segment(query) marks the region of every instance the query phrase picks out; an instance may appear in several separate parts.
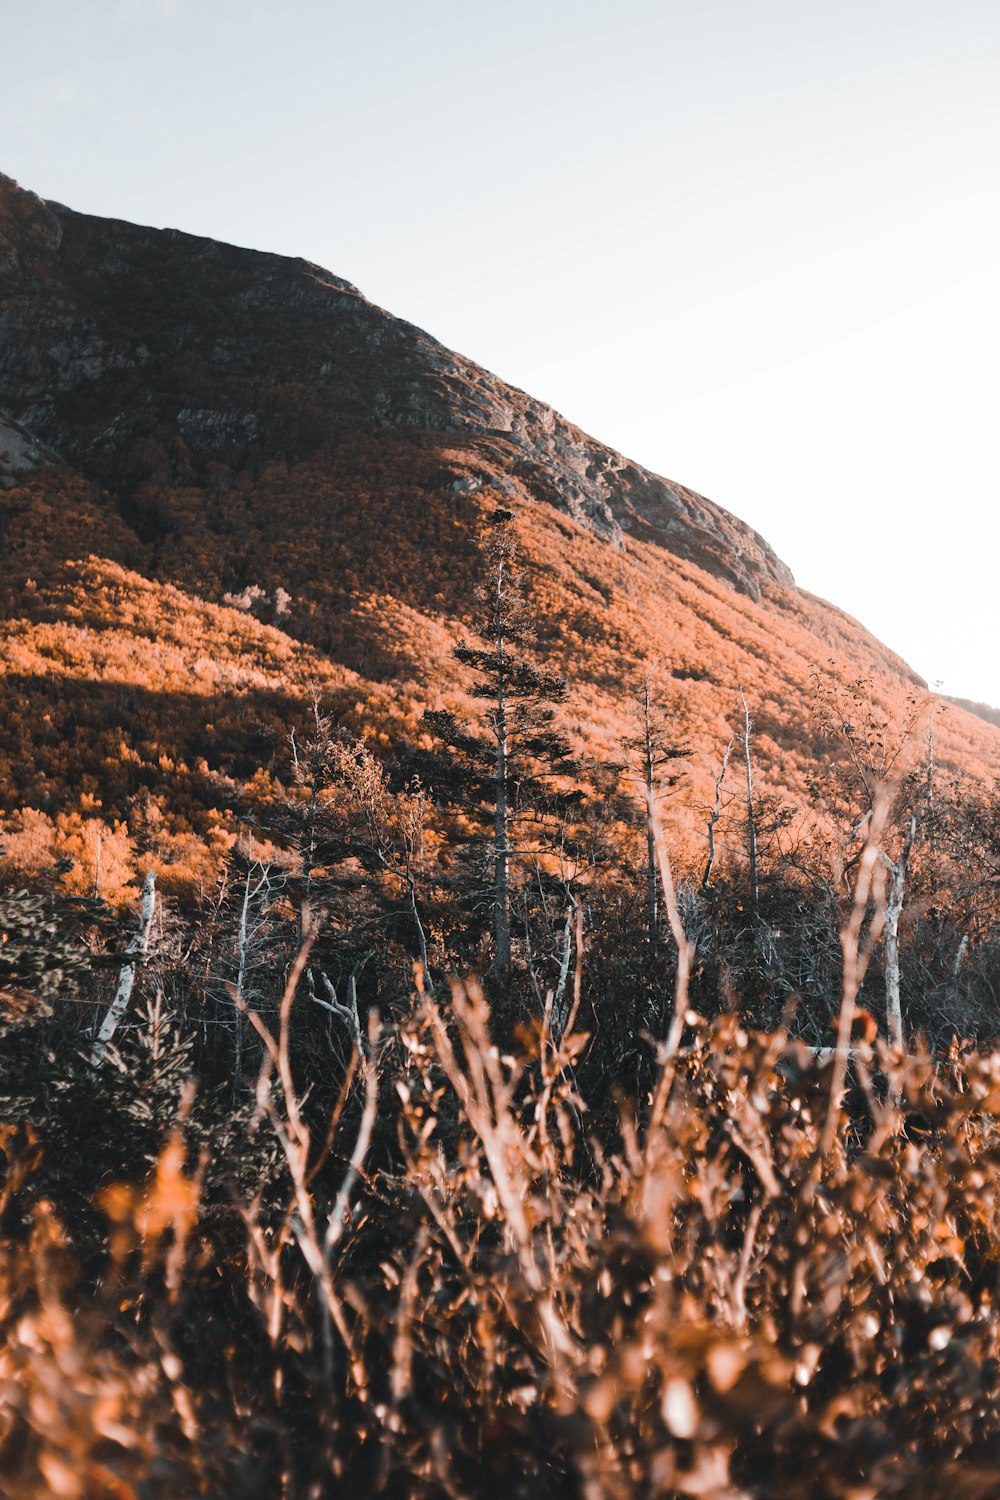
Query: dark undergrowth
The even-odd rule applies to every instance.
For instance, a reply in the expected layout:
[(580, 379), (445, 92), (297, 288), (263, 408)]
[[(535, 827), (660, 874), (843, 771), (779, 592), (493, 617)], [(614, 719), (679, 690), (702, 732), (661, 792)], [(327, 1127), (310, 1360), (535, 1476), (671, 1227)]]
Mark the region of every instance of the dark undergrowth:
[[(651, 1046), (650, 1087), (637, 1098), (582, 1066), (592, 1045), (573, 1006), (561, 1024), (548, 1011), (505, 1052), (493, 1043), (490, 1005), (475, 982), (414, 993), (407, 1013), (343, 1046), (336, 1032), (325, 1078), (304, 1076), (295, 1030), (308, 1021), (301, 952), (271, 1021), (250, 1014), (264, 1059), (256, 1089), (240, 1100), (192, 1072), (192, 1048), (178, 1019), (151, 1009), (96, 1071), (81, 1053), (79, 1032), (58, 1013), (13, 1024), (6, 1035), (0, 1276), (0, 1489), (9, 1497), (334, 1496), (812, 1496), (992, 1497), (1000, 1448), (1000, 1218), (1000, 1057), (956, 1046), (938, 1057), (857, 1039), (849, 1056), (816, 1051), (784, 1029), (750, 1032), (730, 1013), (708, 1022), (687, 1011), (677, 1045)], [(333, 1018), (348, 1036), (351, 1007)]]

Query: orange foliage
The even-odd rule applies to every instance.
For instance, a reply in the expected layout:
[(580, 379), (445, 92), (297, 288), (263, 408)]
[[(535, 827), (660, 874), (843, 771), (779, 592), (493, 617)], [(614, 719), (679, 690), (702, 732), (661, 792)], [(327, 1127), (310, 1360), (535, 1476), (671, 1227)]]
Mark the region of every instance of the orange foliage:
[[(139, 853), (151, 858), (179, 894), (203, 888), (235, 834), (234, 810), (287, 774), (287, 734), (305, 715), (314, 691), (341, 723), (386, 750), (425, 743), (424, 708), (464, 707), (464, 679), (450, 652), (472, 617), (482, 519), (512, 488), (496, 453), (479, 444), (397, 432), (381, 448), (345, 435), (336, 453), (338, 487), (330, 489), (326, 456), (306, 464), (266, 463), (255, 472), (219, 468), (199, 487), (144, 480), (130, 503), (159, 517), (156, 542), (140, 543), (99, 488), (51, 471), (11, 492), (10, 548), (0, 578), (11, 612), (0, 648), (3, 701), (0, 741), (6, 864), (29, 874), (54, 853), (74, 860), (68, 889), (93, 890), (100, 830), (104, 891), (115, 903), (133, 900)], [(847, 617), (811, 596), (773, 584), (759, 602), (654, 545), (630, 539), (617, 549), (526, 492), (514, 503), (528, 591), (539, 626), (537, 654), (569, 679), (566, 725), (581, 754), (603, 761), (619, 755), (637, 688), (651, 663), (674, 720), (676, 739), (692, 747), (688, 795), (666, 812), (682, 845), (699, 843), (720, 757), (737, 721), (741, 686), (753, 711), (758, 776), (770, 795), (802, 813), (812, 808), (811, 782), (829, 749), (813, 686), (817, 674), (839, 683), (870, 675), (878, 711), (901, 717), (915, 682), (902, 664)], [(935, 721), (935, 753), (940, 770), (987, 780), (997, 762), (1000, 734), (991, 724), (939, 701)], [(73, 562), (79, 516), (107, 554)], [(454, 493), (450, 480), (473, 464), (484, 484), (476, 494)]]

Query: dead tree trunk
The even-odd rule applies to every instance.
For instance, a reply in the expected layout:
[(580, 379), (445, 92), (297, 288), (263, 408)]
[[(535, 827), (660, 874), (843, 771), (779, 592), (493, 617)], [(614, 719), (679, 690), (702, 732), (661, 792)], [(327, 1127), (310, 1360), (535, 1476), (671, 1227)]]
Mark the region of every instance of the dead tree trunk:
[[(250, 979), (255, 947), (259, 941), (260, 930), (266, 915), (266, 904), (272, 889), (271, 866), (255, 861), (247, 867), (241, 905), (237, 939), (237, 974), (235, 984), (236, 993), (233, 997), (236, 1011), (236, 1028), (233, 1073), (234, 1095), (242, 1078), (244, 1013), (251, 1000)], [(265, 908), (263, 915), (255, 921), (254, 913), (257, 902), (262, 902)]]
[(755, 929), (757, 923), (759, 907), (759, 884), (756, 817), (754, 802), (754, 789), (751, 747), (752, 721), (745, 696), (741, 687), (740, 693), (744, 716), (744, 731), (743, 735), (747, 832), (747, 848), (749, 864), (750, 890), (750, 916)]
[(551, 1005), (551, 1018), (550, 1025), (553, 1042), (558, 1046), (564, 1034), (569, 1013), (569, 1002), (567, 996), (567, 990), (577, 903), (572, 893), (568, 892), (569, 903), (567, 909), (562, 941), (562, 952), (559, 973), (555, 991), (548, 994)]
[[(650, 948), (655, 950), (658, 928), (658, 890), (656, 841), (651, 817), (647, 817), (647, 929)], [(643, 765), (645, 794), (648, 808), (652, 808), (655, 794), (655, 764), (650, 699), (650, 682), (647, 674), (643, 689)]]
[(715, 781), (714, 799), (707, 826), (708, 853), (701, 881), (701, 887), (704, 892), (709, 892), (716, 855), (715, 831), (723, 812), (722, 801), (722, 789), (728, 769), (729, 759), (733, 748), (734, 740), (730, 739), (723, 756), (718, 776)]
[(664, 1051), (664, 1059), (670, 1061), (677, 1051), (683, 1034), (688, 1005), (688, 993), (691, 970), (696, 951), (695, 944), (687, 937), (680, 914), (669, 856), (664, 836), (651, 801), (649, 816), (655, 839), (667, 919), (677, 950), (677, 964), (673, 1010)]
[(905, 885), (908, 862), (916, 834), (916, 817), (911, 815), (907, 836), (898, 860), (894, 862), (884, 856), (889, 873), (884, 939), (885, 947), (885, 978), (887, 1027), (892, 1045), (902, 1048), (904, 1042), (900, 987), (899, 922), (904, 903)]
[(92, 1067), (96, 1069), (102, 1064), (110, 1041), (127, 1009), (134, 985), (136, 969), (143, 956), (147, 953), (155, 910), (155, 874), (151, 869), (146, 875), (143, 888), (143, 901), (139, 929), (129, 943), (120, 973), (117, 991), (100, 1027), (91, 1050), (90, 1061)]
[(510, 970), (511, 956), (509, 809), (508, 804), (508, 753), (507, 694), (504, 667), (507, 645), (504, 632), (502, 600), (505, 584), (504, 571), (502, 561), (497, 570), (496, 585), (496, 651), (500, 668), (497, 675), (496, 694), (496, 740), (494, 875), (494, 914), (495, 966), (502, 975)]

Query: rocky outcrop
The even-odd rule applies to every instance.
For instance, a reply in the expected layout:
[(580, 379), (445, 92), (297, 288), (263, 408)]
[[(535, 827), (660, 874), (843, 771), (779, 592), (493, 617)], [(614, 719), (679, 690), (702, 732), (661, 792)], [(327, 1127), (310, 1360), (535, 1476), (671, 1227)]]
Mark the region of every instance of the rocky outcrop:
[(148, 464), (151, 444), (162, 464), (242, 463), (270, 458), (297, 463), (320, 453), (335, 483), (338, 445), (330, 437), (345, 431), (452, 433), (461, 460), (459, 481), (480, 474), (512, 496), (520, 492), (550, 503), (617, 547), (630, 535), (688, 559), (750, 596), (793, 583), (789, 571), (758, 534), (712, 502), (641, 468), (583, 433), (557, 413), (367, 301), (353, 285), (305, 261), (250, 251), (195, 236), (90, 217), (42, 200), (0, 176), (0, 407), (9, 414), (8, 479), (27, 452), (51, 448), (86, 477), (120, 489)]
[(21, 425), (0, 410), (0, 489), (10, 489), (38, 467), (54, 461), (56, 457), (41, 444)]

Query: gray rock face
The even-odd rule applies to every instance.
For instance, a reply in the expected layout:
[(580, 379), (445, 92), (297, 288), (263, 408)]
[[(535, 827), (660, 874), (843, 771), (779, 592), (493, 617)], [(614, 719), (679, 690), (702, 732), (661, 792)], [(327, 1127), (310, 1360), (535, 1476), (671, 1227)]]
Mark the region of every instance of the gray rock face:
[(55, 460), (55, 455), (38, 443), (28, 431), (0, 410), (0, 489), (10, 489), (35, 469)]
[(17, 439), (0, 439), (8, 480), (31, 448), (50, 447), (82, 473), (113, 487), (141, 466), (277, 460), (326, 464), (335, 482), (337, 446), (346, 432), (376, 444), (380, 433), (456, 434), (508, 494), (524, 493), (553, 505), (616, 546), (631, 535), (689, 560), (755, 598), (770, 585), (791, 586), (791, 574), (759, 534), (713, 503), (640, 467), (592, 439), (544, 405), (367, 301), (354, 286), (307, 262), (251, 251), (186, 234), (89, 217), (40, 199), (0, 175), (0, 404)]

